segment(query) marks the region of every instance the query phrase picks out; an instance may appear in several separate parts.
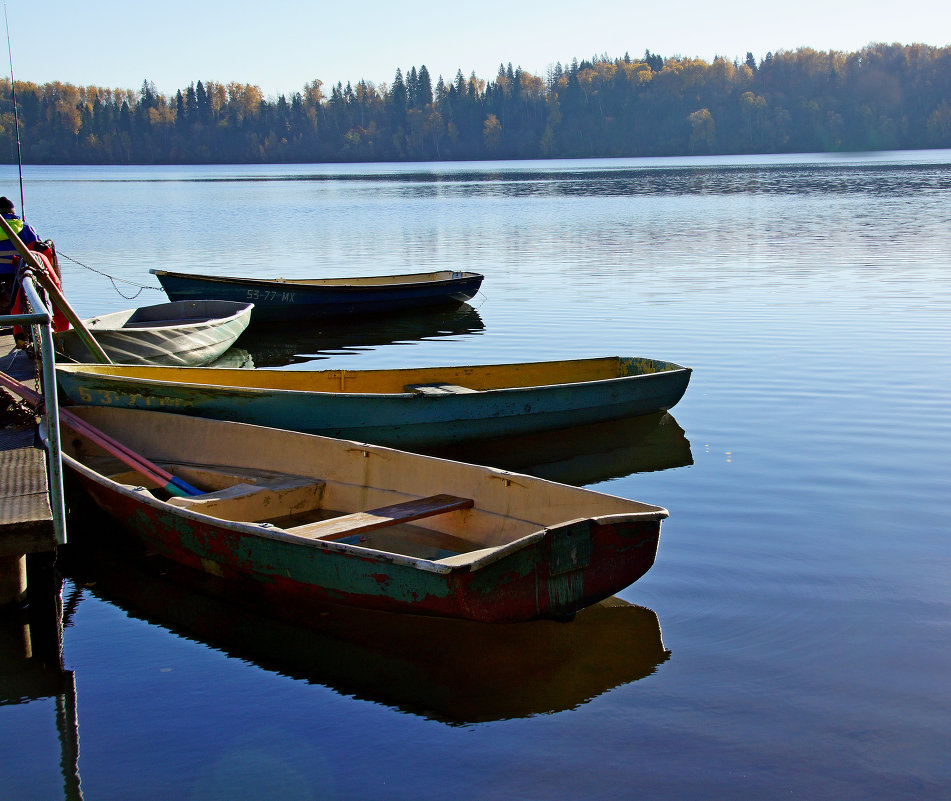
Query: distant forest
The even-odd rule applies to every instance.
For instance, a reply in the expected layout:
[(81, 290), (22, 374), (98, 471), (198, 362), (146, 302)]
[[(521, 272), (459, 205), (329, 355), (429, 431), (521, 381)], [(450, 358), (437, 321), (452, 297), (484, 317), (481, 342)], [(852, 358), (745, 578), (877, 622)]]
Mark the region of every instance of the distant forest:
[[(642, 58), (602, 56), (552, 67), (544, 78), (504, 64), (491, 82), (459, 71), (451, 82), (433, 80), (425, 66), (397, 72), (391, 84), (376, 85), (366, 81), (327, 88), (317, 79), (289, 97), (265, 98), (257, 85), (199, 81), (167, 98), (146, 79), (138, 91), (75, 86), (67, 83), (15, 83), (20, 144), (23, 163), (137, 164), (148, 163), (278, 163), (514, 159), (846, 151), (951, 147), (951, 47), (875, 44), (853, 53), (807, 49), (771, 53), (759, 62), (749, 53), (743, 63), (716, 57), (713, 62), (645, 53)], [(0, 161), (16, 164), (17, 152), (11, 83), (0, 80)]]

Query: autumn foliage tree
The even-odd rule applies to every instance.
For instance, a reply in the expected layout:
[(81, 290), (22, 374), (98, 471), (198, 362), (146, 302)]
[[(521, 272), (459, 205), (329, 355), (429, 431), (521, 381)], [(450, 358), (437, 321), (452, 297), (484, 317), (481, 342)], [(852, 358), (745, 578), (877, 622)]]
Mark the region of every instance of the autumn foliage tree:
[(808, 48), (767, 54), (758, 64), (750, 52), (743, 62), (662, 56), (646, 51), (642, 57), (610, 58), (606, 55), (552, 66), (544, 77), (504, 64), (491, 82), (459, 71), (450, 81), (439, 76), (435, 84), (426, 66), (397, 70), (392, 83), (378, 86), (365, 80), (329, 87), (315, 79), (289, 97), (265, 98), (259, 86), (198, 80), (167, 98), (148, 80), (136, 91), (59, 83), (17, 82), (17, 116), (14, 120), (10, 82), (0, 78), (0, 155), (7, 163), (16, 161), (16, 121), (24, 161), (35, 163), (191, 163), (306, 162), (656, 156), (717, 153), (730, 154), (951, 147), (951, 48), (876, 43), (857, 52), (819, 51)]

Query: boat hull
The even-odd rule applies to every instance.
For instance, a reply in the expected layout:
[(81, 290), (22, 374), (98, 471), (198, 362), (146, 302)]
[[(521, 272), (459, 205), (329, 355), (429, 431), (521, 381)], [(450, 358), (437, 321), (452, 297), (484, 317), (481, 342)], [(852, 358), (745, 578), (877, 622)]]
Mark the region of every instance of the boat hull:
[[(125, 376), (116, 371), (65, 367), (57, 374), (60, 385), (74, 403), (154, 409), (383, 444), (396, 447), (431, 447), (486, 438), (504, 437), (619, 419), (669, 410), (681, 399), (689, 382), (690, 370), (670, 363), (627, 359), (611, 378), (538, 386), (517, 386), (479, 391), (435, 393), (403, 392), (387, 393), (303, 391), (231, 385), (223, 382), (260, 380), (230, 371), (172, 372), (151, 371)], [(431, 369), (401, 371), (407, 386), (439, 374)], [(145, 377), (168, 375), (169, 381)], [(466, 368), (472, 378), (479, 368)]]
[[(253, 304), (218, 301), (178, 301), (114, 313), (84, 320), (85, 325), (112, 361), (119, 364), (140, 364), (170, 366), (195, 366), (210, 363), (224, 354), (244, 331), (250, 322)], [(81, 362), (90, 361), (94, 358), (74, 328), (55, 334), (55, 348), (71, 359)]]
[[(472, 507), (414, 523), (412, 536), (439, 544), (380, 550), (378, 532), (352, 538), (319, 539), (285, 523), (262, 523), (260, 515), (245, 519), (248, 507), (232, 517), (202, 513), (203, 498), (163, 500), (151, 489), (111, 478), (92, 468), (98, 457), (75, 437), (67, 439), (64, 461), (96, 503), (145, 549), (188, 567), (222, 578), (246, 595), (287, 614), (305, 602), (349, 605), (362, 608), (500, 622), (569, 617), (580, 609), (612, 596), (641, 577), (654, 563), (665, 509), (523, 475), (362, 444), (270, 429), (149, 412), (115, 409), (79, 409), (76, 413), (153, 461), (195, 465), (215, 454), (210, 464), (315, 480), (322, 503), (343, 513), (379, 506), (382, 499), (419, 498), (441, 491), (472, 499)], [(263, 506), (279, 521), (285, 513), (273, 498)], [(454, 542), (468, 541), (468, 550), (445, 550), (449, 537)]]
[(306, 282), (186, 274), (152, 269), (169, 298), (173, 300), (198, 299), (216, 299), (255, 303), (253, 321), (260, 322), (344, 317), (370, 313), (392, 313), (412, 309), (458, 305), (474, 297), (478, 292), (484, 277), (475, 273), (452, 271), (352, 279), (353, 283), (344, 283), (347, 279), (326, 279), (326, 283), (317, 280)]
[[(660, 529), (660, 521), (605, 523), (583, 521), (561, 531), (553, 530), (530, 545), (475, 573), (464, 570), (434, 573), (372, 555), (299, 546), (239, 531), (212, 521), (189, 519), (171, 509), (141, 504), (127, 493), (86, 480), (85, 487), (96, 503), (149, 551), (230, 582), (283, 615), (302, 604), (338, 604), (385, 611), (442, 616), (490, 622), (514, 622), (542, 618), (564, 619), (634, 583), (650, 569), (656, 558)], [(583, 553), (582, 562), (573, 554)]]

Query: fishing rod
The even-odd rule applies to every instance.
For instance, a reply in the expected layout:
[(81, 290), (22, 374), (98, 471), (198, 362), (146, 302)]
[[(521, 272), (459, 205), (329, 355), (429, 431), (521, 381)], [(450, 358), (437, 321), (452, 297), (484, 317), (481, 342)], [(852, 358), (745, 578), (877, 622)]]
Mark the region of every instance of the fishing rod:
[(6, 2), (4, 2), (4, 15), (8, 48), (10, 67), (12, 95), (14, 113), (19, 181), (20, 195), (20, 212), (21, 218), (25, 223), (26, 219), (24, 200), (23, 177), (17, 104), (13, 63)]

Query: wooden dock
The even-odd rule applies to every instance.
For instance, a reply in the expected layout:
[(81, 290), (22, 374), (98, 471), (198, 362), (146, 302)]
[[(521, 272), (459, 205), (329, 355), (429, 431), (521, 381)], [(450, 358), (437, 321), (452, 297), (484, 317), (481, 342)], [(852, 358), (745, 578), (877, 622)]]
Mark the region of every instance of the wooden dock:
[[(6, 421), (11, 427), (0, 427), (0, 605), (24, 602), (26, 594), (26, 554), (55, 551), (56, 543), (50, 504), (46, 456), (45, 450), (36, 444), (36, 426)], [(15, 348), (11, 335), (0, 335), (0, 370), (32, 387), (35, 376), (35, 363), (28, 354)]]

